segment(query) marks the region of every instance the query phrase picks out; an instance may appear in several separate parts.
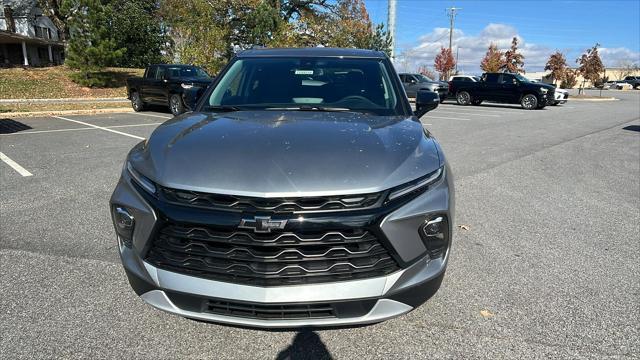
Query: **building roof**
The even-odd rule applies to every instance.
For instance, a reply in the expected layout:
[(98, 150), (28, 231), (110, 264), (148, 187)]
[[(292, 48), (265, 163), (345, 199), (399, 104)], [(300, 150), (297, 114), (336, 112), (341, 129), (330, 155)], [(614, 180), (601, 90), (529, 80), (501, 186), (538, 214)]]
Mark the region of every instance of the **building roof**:
[(386, 54), (381, 51), (359, 49), (343, 48), (308, 47), (310, 48), (255, 48), (243, 51), (237, 54), (238, 57), (342, 57), (365, 58), (385, 58)]

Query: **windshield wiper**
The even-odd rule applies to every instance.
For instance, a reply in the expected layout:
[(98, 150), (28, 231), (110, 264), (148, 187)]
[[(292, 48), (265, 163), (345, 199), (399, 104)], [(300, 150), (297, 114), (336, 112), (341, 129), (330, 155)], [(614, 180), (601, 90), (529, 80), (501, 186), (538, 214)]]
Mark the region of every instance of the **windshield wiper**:
[(330, 112), (353, 111), (347, 108), (333, 107), (314, 106), (306, 105), (301, 106), (291, 107), (269, 107), (264, 110), (282, 110), (305, 111), (317, 111)]
[(211, 106), (206, 106), (204, 111), (223, 112), (229, 112), (238, 111), (242, 110), (239, 107), (230, 105), (215, 105)]

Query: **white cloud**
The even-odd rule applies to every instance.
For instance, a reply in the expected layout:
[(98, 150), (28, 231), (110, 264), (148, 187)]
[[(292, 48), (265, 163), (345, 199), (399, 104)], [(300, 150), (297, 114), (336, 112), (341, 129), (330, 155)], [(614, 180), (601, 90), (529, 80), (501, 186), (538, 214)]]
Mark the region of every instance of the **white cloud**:
[[(479, 65), (487, 50), (488, 46), (493, 42), (500, 50), (504, 51), (508, 49), (514, 36), (518, 38), (520, 51), (524, 56), (525, 69), (527, 72), (542, 71), (548, 58), (556, 49), (550, 46), (528, 42), (518, 34), (517, 29), (506, 24), (490, 23), (479, 33), (474, 35), (465, 33), (458, 29), (454, 30), (453, 48), (459, 50), (459, 70), (469, 73), (477, 73), (481, 72)], [(449, 35), (448, 28), (435, 28), (430, 32), (420, 37), (418, 45), (400, 52), (397, 56), (396, 66), (402, 71), (412, 71), (422, 64), (432, 68), (434, 58), (439, 51), (441, 47), (448, 47)], [(632, 51), (626, 48), (600, 48), (600, 54), (606, 66), (615, 66), (622, 60), (629, 60), (637, 62), (640, 57), (640, 53)], [(574, 66), (575, 58), (585, 49), (563, 49), (567, 58), (567, 62), (570, 66)]]
[(640, 64), (640, 52), (635, 52), (627, 48), (620, 47), (618, 48), (600, 48), (599, 53), (602, 60), (605, 65), (611, 67), (619, 66), (624, 63), (631, 63)]

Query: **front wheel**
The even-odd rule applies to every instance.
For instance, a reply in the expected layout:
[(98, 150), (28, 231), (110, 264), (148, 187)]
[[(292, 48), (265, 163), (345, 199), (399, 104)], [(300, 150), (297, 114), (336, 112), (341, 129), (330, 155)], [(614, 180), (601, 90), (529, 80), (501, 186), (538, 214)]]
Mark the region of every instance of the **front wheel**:
[(131, 94), (131, 98), (132, 108), (137, 112), (144, 110), (145, 105), (144, 104), (144, 103), (140, 97), (138, 92), (132, 92)]
[(536, 96), (532, 94), (528, 94), (524, 96), (523, 96), (521, 100), (521, 105), (523, 109), (530, 110), (536, 109), (538, 106), (538, 100)]
[(461, 91), (457, 93), (456, 99), (458, 104), (461, 105), (465, 106), (470, 104), (471, 102), (471, 97), (469, 93), (465, 91)]
[(175, 116), (182, 114), (185, 110), (181, 97), (179, 94), (174, 94), (170, 97), (169, 106), (172, 114)]

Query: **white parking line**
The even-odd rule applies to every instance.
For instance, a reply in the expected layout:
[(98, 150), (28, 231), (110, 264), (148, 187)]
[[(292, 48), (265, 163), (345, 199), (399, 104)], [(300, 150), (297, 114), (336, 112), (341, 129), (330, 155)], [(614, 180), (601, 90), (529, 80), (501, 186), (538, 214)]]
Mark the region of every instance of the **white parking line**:
[(126, 113), (129, 114), (134, 114), (143, 116), (147, 116), (160, 118), (167, 119), (171, 119), (172, 117), (163, 116), (161, 115), (151, 114), (145, 113), (136, 112), (132, 113)]
[(467, 115), (483, 116), (488, 117), (501, 117), (500, 115), (492, 114), (481, 113), (473, 112), (475, 113), (467, 112), (456, 112), (448, 110), (436, 110), (432, 113), (436, 113), (438, 114), (443, 113), (448, 114)]
[(431, 118), (442, 119), (453, 120), (470, 121), (471, 119), (464, 118), (448, 117), (441, 117), (437, 116), (427, 115), (427, 117), (431, 119)]
[[(98, 130), (93, 127), (83, 127), (81, 128), (75, 128), (61, 129), (49, 130), (27, 131), (12, 133), (4, 134), (0, 134), (0, 136), (25, 135), (32, 134), (50, 133), (59, 132), (79, 131), (86, 130)], [(162, 123), (147, 123), (143, 124), (121, 125), (109, 126), (103, 127), (107, 129), (116, 128), (147, 126), (158, 125)]]
[(24, 177), (32, 176), (32, 174), (7, 156), (4, 153), (0, 152), (0, 159), (11, 167), (17, 172)]
[(444, 106), (441, 105), (439, 108), (443, 108), (452, 109), (463, 111), (476, 111), (492, 113), (500, 113), (504, 114), (506, 112), (519, 112), (523, 109), (513, 108), (507, 108), (485, 107), (480, 107), (476, 106), (472, 107), (468, 107), (456, 105)]
[(144, 140), (145, 138), (130, 134), (111, 129), (104, 127), (99, 126), (76, 120), (71, 119), (58, 116), (54, 116), (52, 117), (56, 118), (77, 123), (87, 126), (118, 134), (125, 136), (131, 137), (137, 139)]

